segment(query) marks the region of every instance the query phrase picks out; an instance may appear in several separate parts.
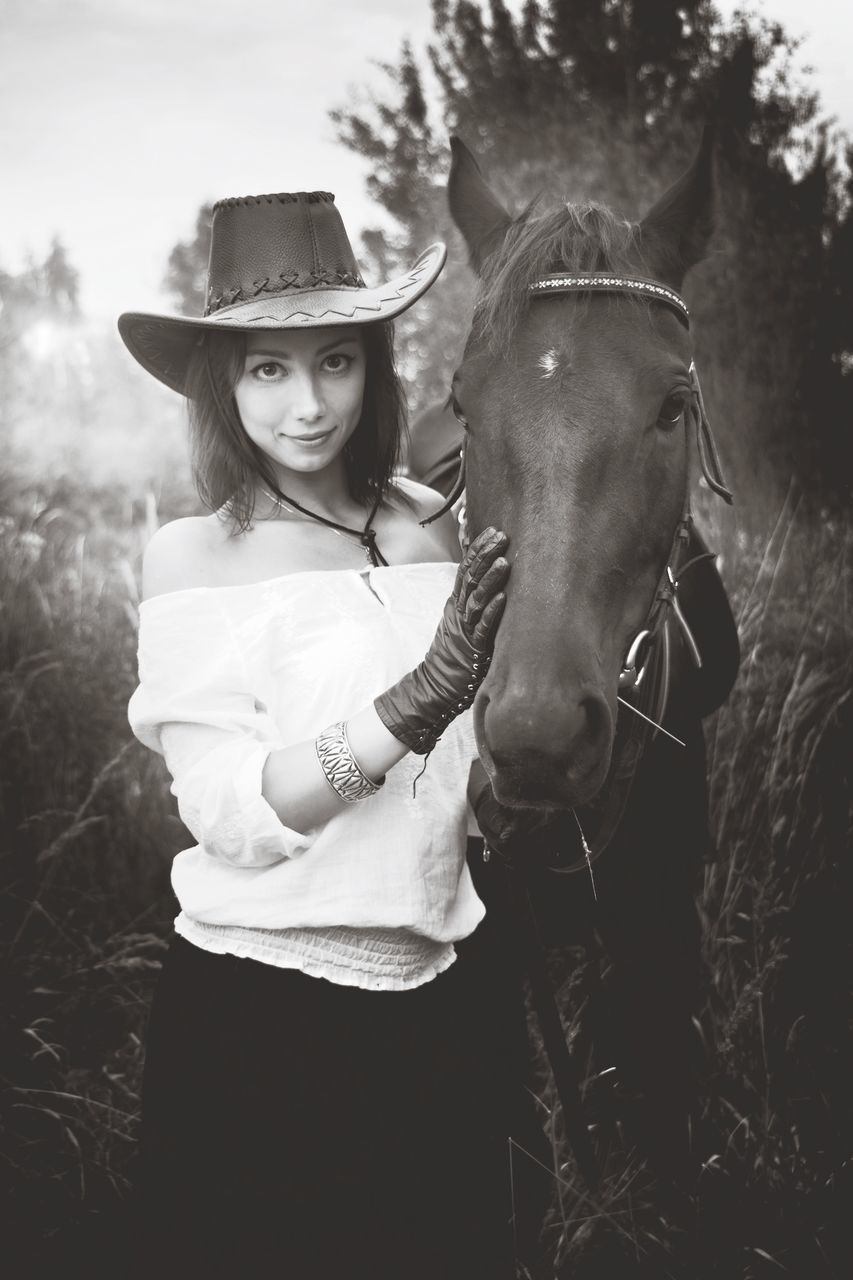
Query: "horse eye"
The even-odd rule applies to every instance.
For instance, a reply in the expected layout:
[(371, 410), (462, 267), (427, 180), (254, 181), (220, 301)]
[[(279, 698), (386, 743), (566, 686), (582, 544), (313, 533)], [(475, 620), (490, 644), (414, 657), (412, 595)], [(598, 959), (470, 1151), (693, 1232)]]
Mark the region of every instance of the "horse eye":
[(658, 419), (658, 425), (665, 427), (673, 427), (679, 422), (687, 406), (689, 398), (684, 392), (677, 392), (667, 396), (660, 408)]

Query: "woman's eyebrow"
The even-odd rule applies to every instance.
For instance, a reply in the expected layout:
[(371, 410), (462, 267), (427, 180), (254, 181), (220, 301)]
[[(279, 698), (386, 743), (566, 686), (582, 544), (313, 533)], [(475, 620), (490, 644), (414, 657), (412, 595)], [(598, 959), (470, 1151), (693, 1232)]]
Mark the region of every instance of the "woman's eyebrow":
[[(257, 356), (267, 356), (283, 358), (291, 358), (288, 352), (282, 350), (254, 349), (247, 352), (247, 358), (251, 358)], [(357, 338), (354, 334), (352, 337), (341, 338), (318, 349), (316, 354), (321, 355), (325, 354), (345, 344), (357, 342)]]

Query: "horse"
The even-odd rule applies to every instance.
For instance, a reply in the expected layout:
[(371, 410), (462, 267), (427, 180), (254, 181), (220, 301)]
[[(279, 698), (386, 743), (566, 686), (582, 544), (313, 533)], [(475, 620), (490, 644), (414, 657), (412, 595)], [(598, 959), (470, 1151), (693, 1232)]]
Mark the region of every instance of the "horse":
[[(592, 1026), (599, 1062), (615, 1063), (625, 1097), (636, 1099), (631, 1114), (636, 1141), (666, 1178), (681, 1179), (692, 1164), (687, 1120), (696, 1094), (692, 1018), (702, 986), (701, 935), (693, 896), (697, 864), (708, 845), (707, 789), (701, 720), (728, 697), (740, 664), (737, 631), (714, 561), (693, 523), (689, 496), (699, 468), (712, 490), (729, 500), (693, 361), (688, 309), (679, 292), (686, 272), (704, 256), (713, 226), (713, 132), (707, 128), (693, 163), (638, 224), (623, 221), (604, 206), (567, 204), (542, 212), (535, 205), (513, 218), (493, 194), (467, 146), (453, 138), (448, 201), (478, 281), (474, 317), (447, 403), (458, 423), (437, 448), (425, 447), (437, 415), (414, 432), (420, 474), (445, 479), (462, 444), (462, 466), (447, 505), (464, 493), (469, 536), (492, 524), (509, 534), (510, 581), (491, 664), (472, 705), (478, 749), (498, 805), (522, 834), (514, 843), (536, 915), (535, 929), (548, 942), (598, 938), (609, 955), (611, 970), (606, 1010)], [(483, 899), (502, 912), (499, 859), (471, 866)]]

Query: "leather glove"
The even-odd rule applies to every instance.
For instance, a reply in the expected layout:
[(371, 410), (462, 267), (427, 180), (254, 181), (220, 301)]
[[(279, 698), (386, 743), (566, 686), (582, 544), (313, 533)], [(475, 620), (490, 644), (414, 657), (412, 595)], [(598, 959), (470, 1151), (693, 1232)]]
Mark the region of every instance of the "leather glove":
[(391, 733), (415, 753), (424, 754), (432, 750), (446, 725), (470, 705), (488, 668), (497, 628), (505, 602), (503, 590), (511, 567), (502, 555), (508, 541), (505, 534), (488, 527), (470, 545), (458, 568), (455, 582), (431, 646), (422, 662), (373, 701), (377, 714)]

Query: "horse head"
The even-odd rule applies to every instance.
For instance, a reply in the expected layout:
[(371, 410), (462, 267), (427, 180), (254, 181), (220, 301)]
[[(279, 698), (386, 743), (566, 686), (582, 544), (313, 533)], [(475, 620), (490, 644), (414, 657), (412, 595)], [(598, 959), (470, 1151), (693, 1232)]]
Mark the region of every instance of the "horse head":
[(559, 273), (602, 273), (653, 280), (665, 291), (679, 291), (685, 272), (703, 257), (712, 227), (712, 138), (707, 130), (692, 166), (637, 225), (626, 222), (601, 205), (565, 205), (544, 213), (532, 208), (513, 219), (491, 192), (469, 150), (454, 139), (448, 202), (479, 280), (473, 325), (453, 385), (453, 405), (466, 430), (468, 527), (472, 535), (491, 524), (508, 532), (512, 573), (491, 666), (474, 703), (478, 748), (499, 801), (512, 806), (568, 809), (592, 800), (605, 782), (613, 751), (619, 681), (626, 654), (649, 614), (685, 508), (691, 476), (690, 431), (697, 400), (689, 331), (676, 309), (635, 292), (534, 292), (536, 282)]

